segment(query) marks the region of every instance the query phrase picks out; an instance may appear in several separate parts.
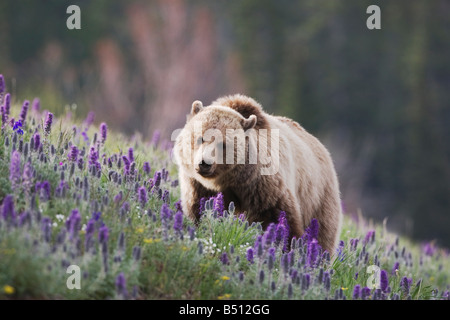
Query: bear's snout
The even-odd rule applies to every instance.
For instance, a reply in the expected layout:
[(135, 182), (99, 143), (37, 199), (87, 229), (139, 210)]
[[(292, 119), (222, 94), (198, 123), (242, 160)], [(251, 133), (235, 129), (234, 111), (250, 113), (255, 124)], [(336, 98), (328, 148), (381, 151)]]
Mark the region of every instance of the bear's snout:
[(202, 160), (198, 165), (197, 172), (201, 175), (205, 177), (212, 175), (214, 171), (214, 167), (212, 163), (208, 161)]

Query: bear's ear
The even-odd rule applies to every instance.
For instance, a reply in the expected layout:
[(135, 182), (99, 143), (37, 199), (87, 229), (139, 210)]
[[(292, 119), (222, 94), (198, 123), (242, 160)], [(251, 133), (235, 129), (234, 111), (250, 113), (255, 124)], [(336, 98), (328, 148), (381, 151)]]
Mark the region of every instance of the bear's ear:
[(191, 110), (191, 115), (195, 115), (200, 112), (203, 108), (203, 105), (201, 101), (197, 100), (193, 102)]
[(244, 130), (245, 131), (249, 129), (251, 129), (256, 126), (257, 119), (256, 115), (253, 114), (248, 117), (250, 118), (245, 119), (245, 117), (242, 121), (242, 125)]

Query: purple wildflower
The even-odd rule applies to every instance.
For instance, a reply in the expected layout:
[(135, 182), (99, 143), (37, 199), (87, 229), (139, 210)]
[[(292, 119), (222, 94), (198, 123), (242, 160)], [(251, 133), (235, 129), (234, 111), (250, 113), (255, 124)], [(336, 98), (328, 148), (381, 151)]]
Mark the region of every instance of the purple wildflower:
[(393, 275), (395, 275), (397, 271), (398, 269), (399, 271), (399, 262), (396, 262), (393, 267), (391, 273)]
[(303, 236), (302, 237), (303, 239), (308, 241), (308, 243), (314, 239), (318, 239), (319, 229), (319, 224), (317, 220), (318, 219), (312, 219), (309, 226), (305, 229), (305, 232)]
[(98, 237), (100, 243), (107, 243), (109, 236), (109, 230), (106, 225), (104, 225), (99, 228)]
[(412, 279), (408, 279), (406, 276), (402, 277), (402, 278), (400, 282), (400, 286), (405, 294), (409, 294), (411, 282), (412, 282)]
[(308, 260), (308, 265), (313, 268), (315, 267), (317, 263), (317, 259), (319, 255), (320, 245), (319, 245), (317, 240), (316, 239), (312, 239), (310, 243), (309, 241), (308, 248), (307, 256)]
[(89, 164), (92, 165), (96, 165), (96, 164), (98, 160), (98, 153), (95, 148), (94, 146), (91, 146), (89, 154)]
[(130, 163), (135, 161), (134, 155), (134, 151), (132, 147), (130, 147), (128, 151), (128, 159)]
[(144, 174), (145, 172), (148, 176), (149, 173), (150, 175), (151, 169), (149, 162), (144, 162), (143, 167)]
[(138, 193), (138, 199), (142, 207), (144, 207), (146, 205), (147, 201), (147, 192), (146, 188), (142, 186), (142, 187), (139, 188)]
[(282, 244), (283, 246), (283, 250), (286, 250), (289, 237), (289, 228), (286, 217), (286, 213), (283, 211), (281, 211), (278, 220), (278, 224), (276, 225), (275, 234), (275, 241), (277, 245)]
[(5, 83), (4, 78), (2, 74), (0, 74), (0, 97), (1, 97), (5, 90)]
[(165, 190), (163, 194), (162, 199), (164, 203), (169, 203), (170, 201), (170, 194), (168, 190)]
[(154, 180), (153, 178), (154, 184), (154, 186), (159, 187), (161, 182), (161, 172), (157, 171), (156, 171), (154, 175)]
[(51, 238), (52, 225), (51, 224), (51, 219), (47, 217), (44, 217), (42, 220), (41, 225), (41, 229), (43, 233), (44, 237), (45, 242), (49, 242)]
[(29, 161), (25, 164), (23, 172), (23, 180), (22, 185), (26, 194), (28, 195), (33, 183), (32, 178), (33, 180), (33, 168), (30, 162)]
[(178, 211), (182, 211), (180, 212), (184, 211), (182, 209), (181, 200), (178, 201), (174, 203), (175, 209)]
[(50, 134), (53, 120), (53, 114), (50, 112), (48, 112), (45, 122), (44, 127), (44, 132), (48, 135)]
[(156, 147), (159, 144), (160, 136), (161, 135), (159, 130), (155, 130), (153, 134), (152, 139), (151, 141), (152, 145)]
[(122, 271), (117, 277), (115, 283), (117, 294), (124, 297), (125, 299), (128, 295), (128, 293), (126, 287), (126, 280), (124, 275)]
[(122, 157), (124, 164), (124, 174), (127, 175), (130, 173), (130, 163), (129, 159), (125, 156), (122, 156)]
[(95, 219), (92, 218), (87, 222), (85, 232), (85, 237), (88, 238), (92, 237), (95, 231)]
[(366, 244), (370, 242), (373, 243), (375, 239), (375, 230), (369, 230), (366, 235), (364, 240), (364, 244)]
[(6, 114), (5, 107), (2, 105), (0, 105), (0, 111), (1, 119), (1, 123), (2, 127), (6, 124), (7, 120), (7, 116)]
[(15, 123), (13, 118), (12, 121), (13, 122), (14, 122), (13, 126), (13, 130), (17, 132), (18, 134), (23, 135), (24, 132), (23, 131), (21, 128), (22, 128), (22, 120), (20, 120), (16, 122)]
[(178, 210), (174, 217), (174, 227), (173, 225), (174, 230), (180, 232), (182, 230), (183, 222), (183, 212)]
[(94, 121), (95, 117), (95, 113), (91, 111), (90, 111), (87, 116), (84, 122), (86, 129), (86, 130), (91, 126)]
[(40, 135), (37, 131), (33, 137), (34, 141), (34, 150), (38, 151), (41, 144), (40, 137)]
[(221, 264), (228, 265), (229, 263), (228, 254), (225, 252), (223, 252), (220, 258), (220, 261), (223, 263)]
[(74, 209), (66, 222), (66, 227), (70, 235), (70, 239), (74, 239), (78, 234), (80, 228), (81, 216), (78, 210)]
[(39, 98), (35, 98), (32, 103), (32, 111), (34, 112), (38, 112), (40, 109), (40, 100)]
[(246, 257), (248, 261), (252, 264), (254, 263), (254, 252), (253, 248), (249, 248), (247, 251)]
[(367, 287), (363, 287), (365, 288), (362, 288), (361, 293), (361, 298), (362, 300), (366, 300), (370, 295), (371, 293), (371, 289)]
[(6, 220), (14, 221), (16, 215), (14, 209), (14, 199), (12, 195), (8, 195), (4, 198), (3, 202), (2, 211), (2, 217), (5, 221)]
[(69, 154), (68, 152), (68, 157), (69, 161), (73, 162), (77, 162), (78, 160), (78, 156), (79, 152), (78, 148), (74, 145), (72, 145)]
[(22, 106), (21, 112), (20, 113), (19, 118), (23, 124), (24, 122), (25, 124), (26, 117), (27, 115), (30, 102), (27, 100), (25, 100)]
[(223, 215), (224, 207), (224, 200), (223, 195), (220, 191), (214, 199), (214, 210), (216, 210), (219, 214), (219, 216), (221, 216)]
[(166, 221), (170, 220), (172, 216), (172, 212), (169, 207), (168, 204), (164, 203), (163, 204), (161, 208), (161, 219), (162, 221)]
[(7, 93), (4, 98), (4, 110), (6, 117), (6, 121), (10, 113), (10, 95), (11, 94)]
[(266, 247), (270, 247), (275, 240), (275, 231), (276, 227), (275, 223), (270, 223), (265, 232), (263, 237), (264, 239), (264, 243)]
[(86, 132), (84, 130), (81, 134), (83, 138), (83, 139), (87, 145), (88, 143), (89, 145), (89, 138)]
[(383, 292), (386, 292), (389, 284), (388, 275), (388, 274), (385, 270), (381, 270), (380, 275), (380, 287)]
[(15, 190), (19, 187), (21, 181), (21, 177), (20, 154), (18, 151), (13, 151), (11, 155), (10, 168), (10, 175), (9, 177), (11, 184), (12, 189)]
[(353, 299), (355, 300), (359, 299), (361, 292), (361, 288), (359, 284), (355, 285), (355, 286), (353, 290)]
[(425, 255), (429, 256), (433, 256), (436, 250), (436, 249), (432, 243), (427, 243), (422, 247), (423, 249), (423, 253), (424, 251)]
[(108, 129), (106, 123), (101, 123), (100, 128), (101, 143), (104, 144), (106, 140), (107, 136), (107, 131)]
[(276, 251), (274, 247), (270, 247), (268, 251), (268, 270), (271, 271), (273, 269), (275, 260), (275, 251)]

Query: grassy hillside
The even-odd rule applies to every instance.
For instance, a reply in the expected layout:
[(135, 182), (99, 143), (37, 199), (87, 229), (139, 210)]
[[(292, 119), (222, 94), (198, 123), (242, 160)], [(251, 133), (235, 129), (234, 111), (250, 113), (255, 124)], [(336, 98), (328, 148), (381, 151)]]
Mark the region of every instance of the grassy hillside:
[[(130, 138), (108, 131), (106, 125), (94, 126), (89, 117), (82, 122), (72, 121), (69, 116), (58, 119), (41, 110), (37, 102), (24, 106), (2, 106), (2, 127), (0, 140), (0, 298), (7, 299), (321, 299), (448, 299), (450, 268), (448, 252), (429, 244), (419, 245), (390, 233), (381, 225), (370, 225), (361, 218), (355, 221), (345, 216), (339, 250), (331, 255), (322, 253), (315, 240), (314, 222), (303, 238), (288, 244), (285, 238), (286, 224), (284, 219), (264, 233), (259, 224), (250, 225), (232, 207), (224, 208), (221, 196), (206, 200), (200, 224), (196, 226), (182, 215), (179, 204), (179, 192), (176, 167), (171, 160), (169, 143), (159, 141), (157, 132), (149, 143), (136, 136)], [(81, 289), (68, 289), (76, 282), (72, 276), (77, 274), (79, 269)], [(76, 270), (67, 267), (73, 265), (80, 267)]]

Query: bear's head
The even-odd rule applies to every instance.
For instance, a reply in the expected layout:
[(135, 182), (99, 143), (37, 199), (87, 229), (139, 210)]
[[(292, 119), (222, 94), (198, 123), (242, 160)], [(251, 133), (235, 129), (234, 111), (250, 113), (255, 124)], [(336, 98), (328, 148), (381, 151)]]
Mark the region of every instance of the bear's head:
[(174, 151), (179, 165), (183, 166), (189, 175), (211, 187), (218, 181), (223, 180), (229, 172), (239, 166), (241, 167), (251, 165), (251, 156), (256, 147), (255, 138), (255, 134), (252, 132), (257, 122), (257, 117), (253, 114), (246, 118), (238, 112), (227, 106), (218, 105), (214, 104), (206, 107), (199, 101), (195, 101), (192, 105), (191, 111), (185, 126), (177, 138)]

